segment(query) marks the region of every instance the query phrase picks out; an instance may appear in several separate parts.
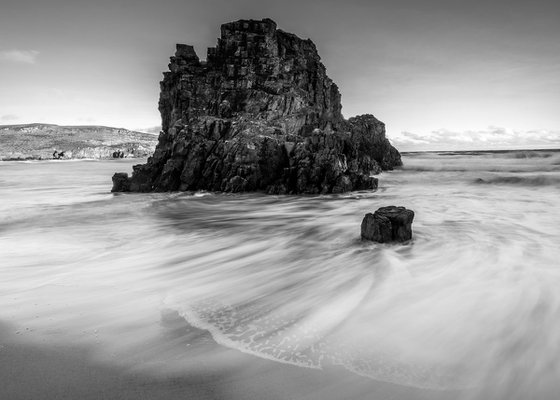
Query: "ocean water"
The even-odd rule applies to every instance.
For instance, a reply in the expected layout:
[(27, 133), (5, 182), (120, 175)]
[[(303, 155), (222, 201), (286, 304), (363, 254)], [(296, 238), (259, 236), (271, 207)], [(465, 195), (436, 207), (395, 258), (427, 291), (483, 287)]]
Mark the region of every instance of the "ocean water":
[[(107, 362), (126, 362), (143, 349), (141, 362), (148, 368), (158, 360), (144, 346), (160, 333), (162, 315), (175, 312), (191, 325), (210, 333), (217, 344), (259, 357), (304, 368), (340, 368), (363, 377), (418, 388), (463, 390), (468, 399), (554, 399), (560, 386), (560, 151), (411, 153), (403, 155), (404, 168), (381, 174), (378, 191), (321, 196), (280, 196), (206, 193), (110, 194), (111, 176), (115, 171), (130, 171), (135, 161), (0, 162), (0, 321), (10, 324), (22, 338), (35, 341), (89, 344)], [(416, 211), (412, 241), (401, 246), (360, 241), (360, 224), (364, 214), (386, 205), (401, 205)]]

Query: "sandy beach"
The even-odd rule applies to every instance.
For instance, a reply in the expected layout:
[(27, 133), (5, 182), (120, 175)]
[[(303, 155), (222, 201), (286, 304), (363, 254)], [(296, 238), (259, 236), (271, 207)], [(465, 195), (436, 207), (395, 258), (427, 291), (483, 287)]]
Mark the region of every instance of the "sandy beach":
[(12, 325), (0, 324), (0, 380), (4, 383), (0, 387), (0, 398), (14, 400), (35, 399), (267, 399), (450, 399), (458, 397), (459, 393), (455, 392), (422, 390), (384, 383), (357, 376), (340, 369), (315, 370), (270, 361), (219, 346), (212, 339), (209, 334), (186, 324), (182, 319), (168, 314), (162, 322), (161, 342), (144, 344), (152, 355), (158, 353), (159, 360), (144, 361), (140, 358), (133, 364), (119, 360), (99, 360), (95, 353), (95, 347), (53, 344), (45, 338), (33, 340), (22, 339)]
[[(0, 246), (0, 399), (351, 399), (556, 400), (558, 391), (558, 270), (557, 153), (541, 151), (522, 159), (525, 153), (483, 154), (422, 154), (408, 157), (406, 169), (385, 174), (383, 186), (377, 192), (315, 197), (201, 194), (110, 195), (107, 178), (117, 164), (110, 162), (43, 162), (2, 164), (2, 188)], [(379, 246), (359, 241), (359, 225), (365, 211), (394, 202), (419, 210), (413, 229), (415, 238), (412, 246)], [(132, 161), (125, 159), (117, 165), (131, 167)], [(472, 386), (468, 391), (449, 391)]]

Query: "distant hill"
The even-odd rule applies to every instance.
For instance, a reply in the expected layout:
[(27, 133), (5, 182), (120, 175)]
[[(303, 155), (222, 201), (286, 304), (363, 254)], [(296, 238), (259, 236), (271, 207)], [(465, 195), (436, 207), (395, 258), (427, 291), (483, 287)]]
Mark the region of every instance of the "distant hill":
[(53, 159), (53, 154), (56, 150), (56, 157), (63, 153), (62, 159), (81, 159), (85, 158), (102, 159), (114, 158), (114, 156), (125, 157), (146, 157), (152, 155), (157, 141), (157, 135), (127, 130), (125, 129), (100, 126), (61, 126), (50, 124), (27, 124), (23, 125), (0, 125), (0, 160), (4, 161), (11, 160), (32, 160)]

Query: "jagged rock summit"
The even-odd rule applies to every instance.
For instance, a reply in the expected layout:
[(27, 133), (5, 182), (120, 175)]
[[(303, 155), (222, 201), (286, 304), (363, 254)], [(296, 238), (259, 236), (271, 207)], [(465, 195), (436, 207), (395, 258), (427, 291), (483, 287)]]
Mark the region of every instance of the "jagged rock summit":
[(371, 115), (363, 115), (345, 120), (341, 113), (341, 96), (337, 87), (327, 75), (314, 43), (278, 29), (274, 20), (244, 20), (223, 24), (217, 47), (208, 49), (207, 61), (201, 61), (192, 46), (179, 44), (161, 83), (159, 106), (162, 118), (162, 131), (155, 151), (146, 164), (134, 166), (132, 178), (122, 173), (113, 176), (113, 191), (131, 191), (136, 192), (202, 190), (235, 192), (246, 191), (263, 191), (273, 194), (296, 193), (332, 193), (375, 188), (378, 180), (370, 175), (401, 165), (400, 153), (386, 140), (384, 124)]

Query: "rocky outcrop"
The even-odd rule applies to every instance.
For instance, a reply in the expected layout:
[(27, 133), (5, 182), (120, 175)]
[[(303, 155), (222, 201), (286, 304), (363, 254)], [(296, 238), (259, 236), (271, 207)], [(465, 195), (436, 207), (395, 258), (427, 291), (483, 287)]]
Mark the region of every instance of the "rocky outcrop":
[(414, 218), (414, 212), (404, 207), (390, 206), (380, 208), (374, 213), (369, 213), (365, 215), (361, 225), (361, 239), (368, 240), (384, 243), (396, 241), (397, 242), (404, 242), (412, 239), (412, 230), (411, 226)]
[(287, 193), (333, 193), (377, 187), (377, 180), (372, 175), (401, 164), (399, 152), (386, 140), (384, 124), (371, 115), (363, 115), (345, 120), (341, 113), (341, 96), (337, 87), (327, 75), (313, 42), (279, 30), (271, 19), (258, 20), (242, 20), (222, 25), (217, 47), (208, 49), (207, 61), (200, 61), (192, 46), (179, 44), (162, 82), (159, 104), (163, 127), (155, 152), (145, 165), (135, 165), (130, 181), (124, 181), (121, 174), (114, 182), (113, 191), (169, 191), (202, 190), (237, 192), (258, 190), (276, 194)]

